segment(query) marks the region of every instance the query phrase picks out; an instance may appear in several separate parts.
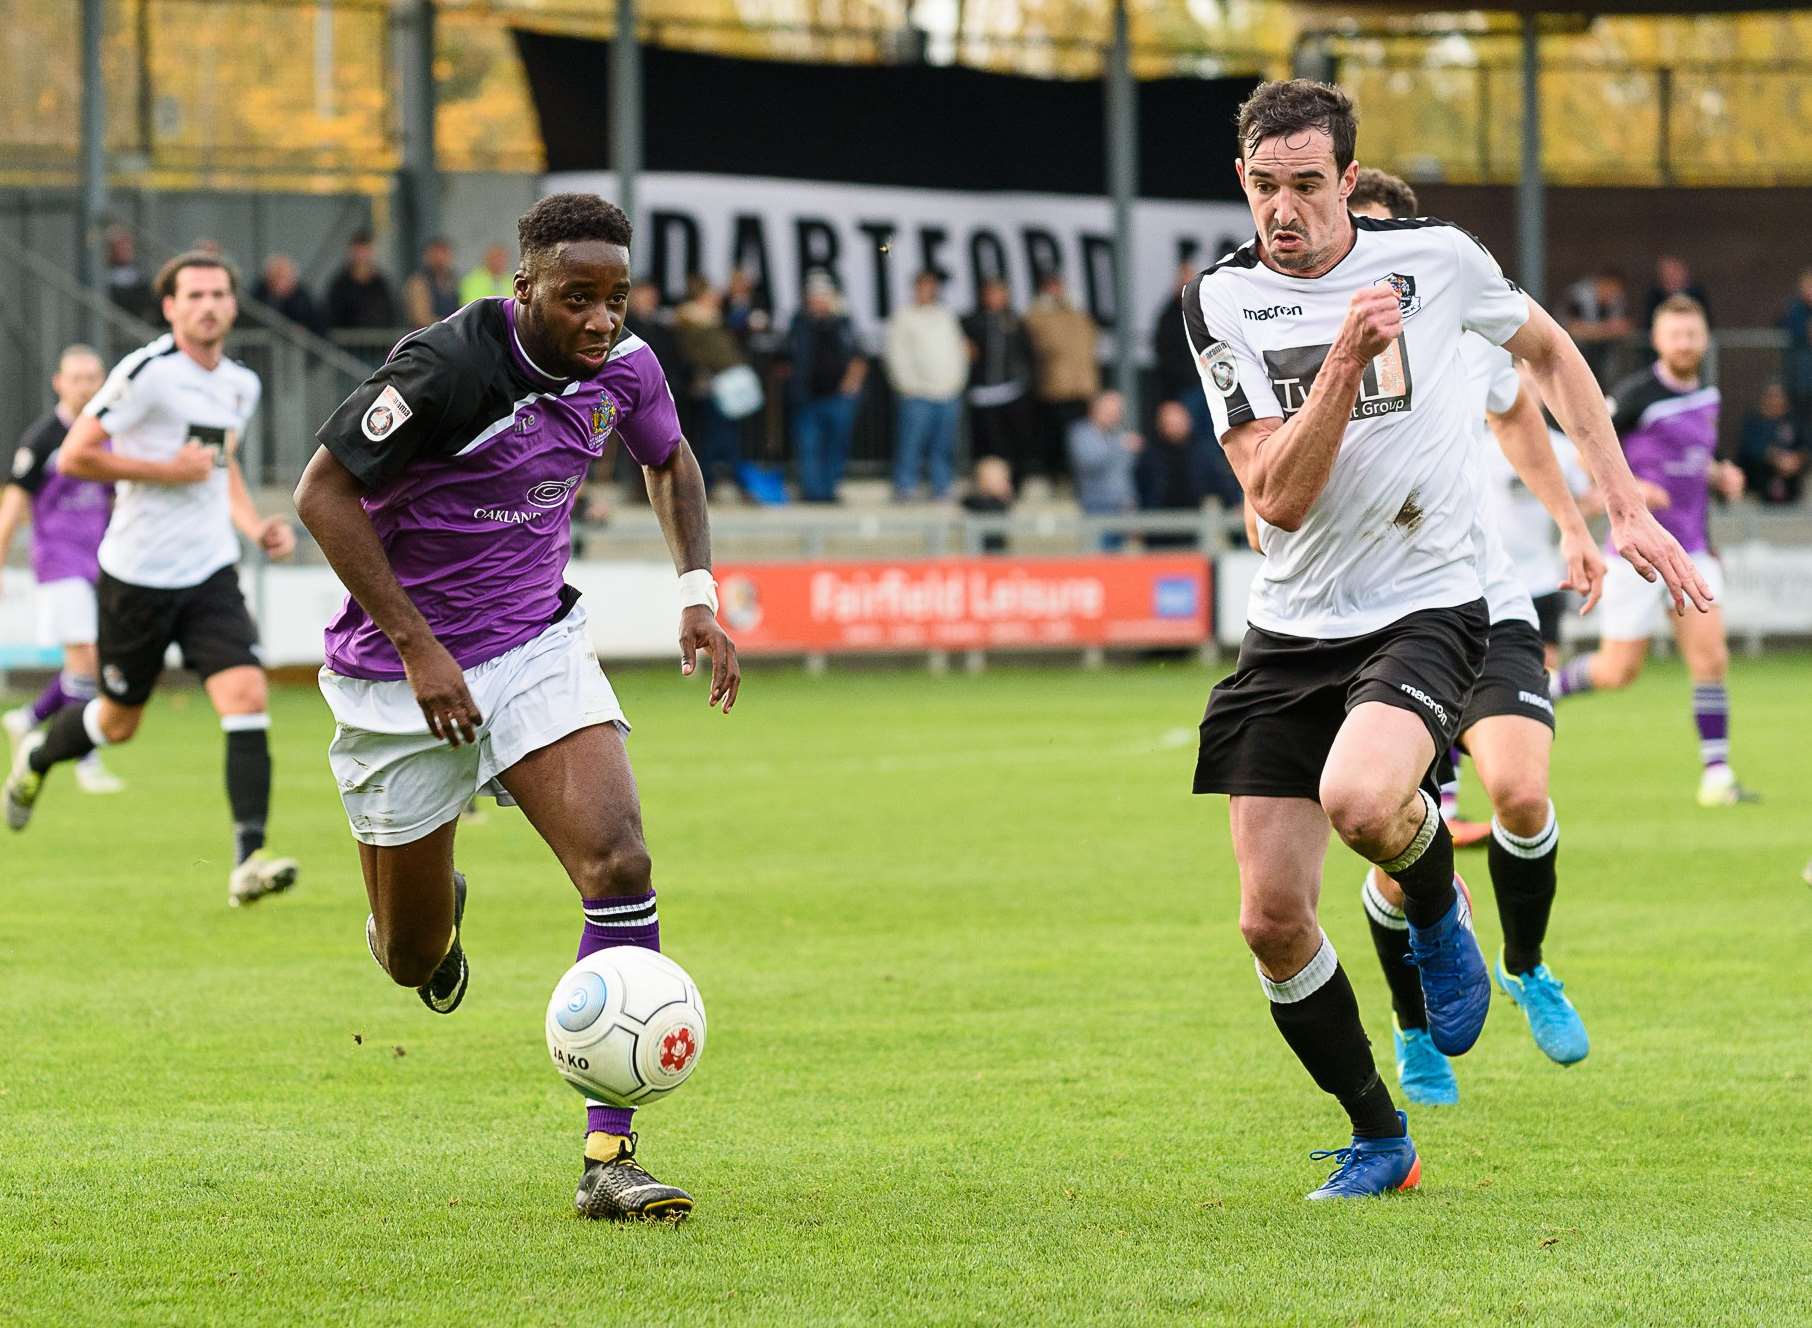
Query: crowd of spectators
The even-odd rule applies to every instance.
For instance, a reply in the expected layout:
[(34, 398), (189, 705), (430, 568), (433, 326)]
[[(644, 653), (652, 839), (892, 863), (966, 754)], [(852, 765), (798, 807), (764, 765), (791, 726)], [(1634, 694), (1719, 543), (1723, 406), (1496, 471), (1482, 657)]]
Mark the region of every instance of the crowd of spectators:
[[(1153, 358), (1143, 419), (1127, 419), (1126, 397), (1103, 382), (1101, 330), (1056, 273), (1044, 275), (1023, 311), (1001, 279), (983, 282), (972, 310), (960, 315), (945, 302), (942, 274), (916, 273), (909, 302), (892, 312), (876, 345), (864, 345), (834, 280), (822, 269), (806, 273), (799, 309), (783, 327), (775, 324), (768, 295), (748, 271), (737, 270), (721, 286), (700, 275), (689, 279), (684, 300), (669, 309), (655, 283), (642, 280), (631, 292), (629, 325), (662, 360), (712, 492), (734, 489), (753, 501), (839, 502), (859, 420), (879, 429), (882, 405), (863, 415), (863, 401), (878, 391), (870, 367), (885, 381), (891, 491), (895, 502), (956, 500), (960, 456), (979, 463), (962, 502), (1005, 509), (1020, 492), (1069, 490), (1084, 513), (1101, 515), (1239, 507), (1240, 488), (1215, 440), (1175, 297), (1164, 300), (1151, 331)], [(304, 286), (296, 260), (280, 252), (266, 257), (250, 287), (249, 320), (278, 318), (375, 360), (400, 330), (438, 321), (474, 299), (509, 294), (513, 281), (512, 250), (495, 242), (462, 275), (450, 240), (434, 237), (400, 287), (379, 264), (371, 232), (355, 231), (319, 296)], [(1812, 465), (1812, 268), (1805, 270), (1780, 322), (1787, 344), (1779, 375), (1741, 404), (1734, 453), (1753, 497), (1765, 504), (1799, 503)], [(1606, 266), (1566, 287), (1557, 312), (1606, 387), (1651, 360), (1643, 334), (1653, 309), (1671, 295), (1688, 294), (1711, 312), (1711, 295), (1679, 255), (1661, 254), (1639, 302), (1622, 272)], [(106, 287), (114, 304), (155, 325), (162, 317), (131, 231), (115, 226), (106, 237)], [(1176, 291), (1194, 274), (1187, 263), (1176, 272)]]

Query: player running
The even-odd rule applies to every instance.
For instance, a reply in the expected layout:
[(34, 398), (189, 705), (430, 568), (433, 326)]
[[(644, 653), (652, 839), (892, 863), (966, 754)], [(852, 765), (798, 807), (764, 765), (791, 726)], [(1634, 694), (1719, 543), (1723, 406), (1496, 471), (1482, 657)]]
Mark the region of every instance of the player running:
[[(370, 905), (366, 939), (380, 967), (437, 1013), (451, 1013), (464, 997), (470, 971), (460, 936), (467, 884), (453, 863), (459, 813), (478, 791), (514, 801), (550, 847), (582, 897), (580, 957), (617, 944), (660, 949), (656, 898), (624, 736), (629, 726), (589, 642), (586, 612), (564, 579), (575, 490), (614, 432), (641, 466), (681, 579), (681, 673), (690, 674), (701, 649), (713, 660), (709, 702), (730, 711), (741, 684), (734, 646), (717, 622), (703, 475), (681, 432), (664, 373), (648, 344), (626, 330), (631, 226), (621, 209), (587, 193), (546, 196), (519, 220), (521, 259), (513, 297), (480, 300), (405, 339), (319, 431), (320, 447), (295, 491), (298, 511), (351, 595), (328, 629), (321, 688), (338, 724), (328, 757), (356, 840)], [(591, 1102), (576, 1208), (586, 1218), (680, 1220), (692, 1209), (691, 1195), (653, 1179), (637, 1162), (631, 1111)]]
[[(112, 498), (111, 485), (62, 476), (56, 469), (57, 452), (72, 424), (103, 383), (106, 370), (98, 354), (86, 345), (71, 345), (62, 351), (51, 384), (57, 400), (54, 410), (27, 429), (15, 454), (8, 483), (0, 494), (0, 569), (5, 565), (18, 526), (26, 519), (33, 525), (32, 562), (36, 581), (39, 644), (63, 649), (63, 667), (31, 705), (6, 712), (0, 719), (16, 755), (30, 733), (68, 703), (89, 701), (96, 695), (98, 671), (96, 655), (97, 613), (94, 584), (99, 574), (96, 552), (106, 529)], [(76, 764), (77, 785), (86, 793), (109, 794), (123, 791), (124, 784), (104, 766), (98, 752), (92, 752)]]
[(228, 903), (239, 906), (291, 887), (298, 876), (295, 860), (270, 855), (264, 849), (271, 785), (267, 683), (257, 652), (257, 632), (238, 583), (239, 532), (274, 558), (293, 552), (295, 535), (283, 517), (260, 517), (243, 481), (235, 453), (262, 395), (259, 376), (223, 352), (237, 313), (235, 273), (219, 256), (194, 250), (166, 262), (154, 283), (172, 331), (123, 358), (71, 428), (61, 447), (57, 468), (63, 476), (115, 484), (116, 502), (98, 553), (98, 655), (102, 695), (63, 707), (44, 730), (22, 743), (4, 791), (8, 825), (23, 830), (53, 766), (134, 737), (173, 643), (200, 679), (225, 733), (226, 786), (233, 820), (236, 865), (229, 876)]
[[(1716, 458), (1720, 395), (1717, 387), (1703, 384), (1701, 370), (1710, 339), (1704, 309), (1688, 295), (1673, 295), (1656, 307), (1650, 337), (1658, 358), (1652, 366), (1617, 385), (1608, 404), (1631, 468), (1638, 476), (1666, 492), (1659, 519), (1689, 552), (1700, 577), (1718, 594), (1724, 582), (1721, 565), (1710, 544), (1708, 525), (1709, 494), (1713, 487), (1730, 500), (1741, 496), (1744, 476), (1736, 465)], [(1723, 614), (1715, 608), (1708, 613), (1677, 618), (1673, 624), (1674, 635), (1692, 682), (1692, 715), (1698, 733), (1702, 772), (1697, 797), (1701, 807), (1725, 806), (1755, 799), (1738, 781), (1729, 763), (1728, 652)], [(1641, 673), (1660, 607), (1658, 595), (1629, 569), (1613, 565), (1606, 580), (1599, 649), (1568, 661), (1553, 678), (1555, 698), (1630, 686)]]
[(1240, 922), (1278, 1029), (1318, 1085), (1338, 1099), (1352, 1120), (1352, 1145), (1327, 1152), (1339, 1165), (1311, 1199), (1372, 1196), (1418, 1184), (1421, 1167), (1406, 1126), (1375, 1066), (1350, 983), (1315, 916), (1328, 828), (1398, 881), (1434, 1045), (1451, 1056), (1470, 1049), (1483, 1025), (1491, 986), (1453, 870), (1453, 845), (1425, 783), (1437, 752), (1451, 743), (1484, 658), (1488, 619), (1479, 567), (1474, 400), (1458, 346), (1469, 329), (1525, 358), (1602, 483), (1618, 548), (1683, 598), (1707, 601), (1689, 560), (1641, 503), (1586, 363), (1552, 318), (1503, 277), (1492, 257), (1464, 231), (1434, 220), (1354, 220), (1344, 206), (1356, 182), (1355, 115), (1344, 92), (1296, 79), (1260, 85), (1239, 111), (1237, 172), (1258, 230), (1254, 239), (1192, 281), (1183, 293), (1184, 320), (1217, 434), (1255, 510), (1265, 560), (1251, 588), (1248, 629), (1234, 675), (1213, 688), (1202, 725), (1195, 791), (1227, 793), (1241, 892)]
[[(1524, 1012), (1537, 1045), (1559, 1065), (1585, 1058), (1590, 1044), (1582, 1021), (1543, 959), (1542, 948), (1556, 892), (1558, 826), (1548, 780), (1554, 729), (1537, 610), (1491, 519), (1486, 491), (1480, 490), (1486, 599), (1490, 627), (1483, 667), (1459, 718), (1459, 746), (1474, 762), (1492, 804), (1488, 863), (1504, 937), (1495, 968), (1498, 985)], [(1510, 353), (1469, 331), (1461, 343), (1482, 470), (1489, 474), (1489, 455), (1503, 455), (1558, 525), (1566, 574), (1560, 585), (1581, 591), (1587, 613), (1598, 599), (1606, 569), (1554, 453), (1540, 407), (1518, 377)], [(1458, 1087), (1451, 1064), (1431, 1037), (1421, 984), (1412, 962), (1403, 890), (1375, 866), (1367, 874), (1361, 893), (1374, 944), (1392, 995), (1395, 1018), (1393, 1044), (1399, 1081), (1409, 1101), (1430, 1106), (1457, 1103)], [(1409, 184), (1378, 170), (1361, 169), (1348, 207), (1355, 216), (1384, 220), (1413, 217), (1419, 209)]]

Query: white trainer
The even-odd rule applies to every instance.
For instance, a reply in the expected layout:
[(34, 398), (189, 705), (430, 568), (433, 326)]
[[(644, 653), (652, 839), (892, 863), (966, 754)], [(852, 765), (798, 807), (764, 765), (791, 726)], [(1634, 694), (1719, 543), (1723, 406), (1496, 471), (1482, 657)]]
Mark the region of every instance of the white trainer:
[(124, 782), (104, 765), (98, 752), (92, 752), (77, 763), (75, 769), (76, 783), (82, 792), (93, 795), (111, 795), (123, 792), (126, 787)]
[(268, 895), (281, 893), (294, 887), (299, 873), (299, 867), (295, 859), (273, 857), (260, 848), (234, 869), (229, 878), (229, 905), (235, 907), (256, 902)]

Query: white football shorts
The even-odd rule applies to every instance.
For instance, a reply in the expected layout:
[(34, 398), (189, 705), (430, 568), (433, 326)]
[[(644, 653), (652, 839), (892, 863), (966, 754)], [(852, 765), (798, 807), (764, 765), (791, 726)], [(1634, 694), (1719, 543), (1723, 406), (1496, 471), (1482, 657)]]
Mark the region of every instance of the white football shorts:
[(93, 583), (80, 577), (70, 577), (39, 584), (36, 590), (36, 621), (39, 644), (46, 647), (95, 644), (98, 639), (98, 617), (96, 592)]
[[(1670, 597), (1664, 582), (1648, 582), (1622, 557), (1607, 553), (1607, 571), (1602, 598), (1594, 613), (1602, 640), (1647, 640), (1654, 635), (1671, 609)], [(1711, 551), (1700, 551), (1688, 555), (1714, 597), (1721, 599), (1725, 586), (1721, 563)]]
[(454, 748), (431, 734), (407, 680), (359, 680), (321, 669), (318, 682), (337, 723), (328, 758), (355, 839), (368, 844), (391, 847), (416, 841), (457, 817), (475, 794), (511, 802), (497, 776), (531, 753), (585, 727), (614, 722), (626, 736), (630, 727), (589, 642), (584, 608), (578, 607), (530, 640), (463, 673), (482, 718), (477, 742)]

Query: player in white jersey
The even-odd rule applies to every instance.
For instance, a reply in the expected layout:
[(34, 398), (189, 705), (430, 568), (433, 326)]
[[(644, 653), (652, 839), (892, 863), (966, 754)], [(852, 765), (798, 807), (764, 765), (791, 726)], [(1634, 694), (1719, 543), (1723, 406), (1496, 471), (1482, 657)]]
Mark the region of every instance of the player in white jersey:
[[(1517, 473), (1500, 449), (1487, 449), (1484, 476), (1487, 524), (1494, 530), (1522, 586), (1532, 600), (1544, 649), (1544, 664), (1551, 669), (1557, 664), (1561, 622), (1566, 610), (1568, 593), (1563, 587), (1568, 572), (1555, 544), (1556, 529), (1552, 516)], [(1548, 429), (1548, 440), (1568, 489), (1586, 517), (1595, 514), (1590, 480), (1578, 463), (1578, 453), (1562, 431)]]
[(1237, 671), (1213, 689), (1202, 724), (1195, 791), (1227, 794), (1241, 890), (1241, 925), (1279, 1030), (1319, 1086), (1340, 1100), (1352, 1120), (1353, 1144), (1327, 1153), (1340, 1165), (1311, 1198), (1364, 1197), (1416, 1185), (1421, 1168), (1405, 1122), (1376, 1070), (1351, 985), (1315, 916), (1328, 828), (1403, 886), (1410, 939), (1436, 1046), (1448, 1055), (1467, 1051), (1483, 1026), (1491, 985), (1453, 874), (1453, 846), (1425, 784), (1436, 753), (1452, 742), (1483, 660), (1488, 622), (1481, 577), (1473, 395), (1459, 350), (1463, 332), (1474, 331), (1525, 359), (1606, 494), (1616, 545), (1646, 576), (1662, 575), (1680, 606), (1710, 602), (1690, 562), (1642, 505), (1586, 362), (1551, 317), (1503, 277), (1492, 257), (1467, 233), (1439, 222), (1353, 219), (1344, 205), (1357, 179), (1352, 103), (1337, 88), (1297, 80), (1262, 84), (1240, 110), (1236, 169), (1258, 230), (1253, 240), (1197, 277), (1182, 293), (1185, 324), (1218, 438), (1255, 510), (1265, 563), (1254, 581)]
[(246, 904), (294, 885), (297, 864), (263, 849), (271, 783), (266, 679), (257, 652), (257, 631), (237, 583), (238, 532), (276, 558), (294, 551), (294, 534), (284, 518), (259, 516), (234, 456), (261, 397), (258, 375), (223, 353), (237, 311), (235, 274), (220, 257), (192, 251), (168, 261), (155, 282), (171, 332), (122, 359), (63, 440), (58, 466), (67, 475), (115, 483), (115, 505), (99, 549), (98, 632), (101, 696), (60, 710), (45, 730), (22, 745), (3, 793), (9, 826), (23, 830), (54, 764), (81, 759), (97, 747), (125, 742), (135, 735), (171, 644), (180, 647), (185, 665), (198, 674), (225, 731), (227, 791), (234, 824), (236, 865), (229, 876), (229, 904)]
[[(1474, 762), (1493, 806), (1487, 859), (1505, 940), (1494, 967), (1499, 987), (1524, 1011), (1536, 1042), (1549, 1057), (1563, 1066), (1584, 1059), (1590, 1046), (1583, 1022), (1543, 959), (1542, 949), (1557, 887), (1558, 822), (1548, 788), (1554, 725), (1537, 610), (1493, 522), (1489, 495), (1482, 489), (1485, 595), (1490, 626), (1483, 667), (1460, 716), (1458, 745)], [(1481, 468), (1489, 475), (1492, 457), (1502, 457), (1561, 530), (1562, 586), (1580, 590), (1588, 613), (1601, 593), (1606, 569), (1553, 450), (1534, 392), (1526, 390), (1508, 352), (1470, 331), (1462, 338), (1462, 354), (1473, 395), (1472, 410)], [(1375, 867), (1367, 872), (1361, 896), (1374, 944), (1392, 996), (1395, 1019), (1393, 1046), (1400, 1085), (1409, 1101), (1433, 1106), (1458, 1102), (1458, 1086), (1451, 1065), (1430, 1037), (1423, 995), (1412, 964), (1403, 891)], [(1362, 169), (1347, 206), (1355, 216), (1384, 220), (1414, 216), (1420, 210), (1408, 184), (1379, 170)]]

